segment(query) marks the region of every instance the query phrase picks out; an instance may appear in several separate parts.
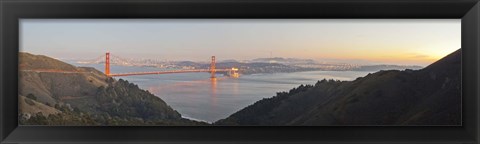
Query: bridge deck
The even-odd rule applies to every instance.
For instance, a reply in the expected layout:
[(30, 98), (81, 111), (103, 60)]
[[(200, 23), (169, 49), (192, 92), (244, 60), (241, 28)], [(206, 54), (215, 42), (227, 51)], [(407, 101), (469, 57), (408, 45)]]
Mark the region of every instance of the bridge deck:
[[(145, 75), (162, 74), (166, 74), (181, 73), (185, 73), (202, 72), (211, 72), (210, 69), (195, 69), (191, 70), (179, 70), (161, 71), (144, 72), (140, 72), (124, 73), (110, 74), (108, 75), (114, 77), (123, 76), (128, 76), (141, 75)], [(225, 72), (232, 71), (231, 69), (215, 69), (216, 72)]]

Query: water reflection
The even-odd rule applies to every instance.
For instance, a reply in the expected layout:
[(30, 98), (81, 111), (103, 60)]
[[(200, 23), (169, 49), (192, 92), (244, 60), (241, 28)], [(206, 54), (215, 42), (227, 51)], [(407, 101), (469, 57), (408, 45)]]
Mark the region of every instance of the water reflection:
[(239, 84), (237, 79), (233, 79), (232, 82), (233, 80), (232, 87), (233, 96), (235, 96), (239, 95)]
[(211, 99), (213, 107), (215, 107), (217, 103), (217, 95), (216, 97), (217, 93), (217, 78), (211, 78), (210, 80), (211, 86), (210, 84), (211, 88)]

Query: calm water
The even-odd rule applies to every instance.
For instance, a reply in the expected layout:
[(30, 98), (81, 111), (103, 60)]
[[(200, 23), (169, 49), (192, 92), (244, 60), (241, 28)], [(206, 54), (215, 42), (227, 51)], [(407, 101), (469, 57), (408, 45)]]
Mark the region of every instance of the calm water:
[[(267, 74), (242, 75), (238, 78), (231, 78), (218, 74), (216, 80), (210, 80), (210, 73), (191, 73), (175, 74), (153, 75), (118, 77), (115, 79), (124, 79), (139, 85), (141, 88), (149, 91), (162, 99), (174, 109), (178, 111), (183, 117), (198, 120), (209, 122), (213, 122), (227, 117), (235, 112), (264, 98), (268, 98), (276, 95), (276, 92), (287, 91), (302, 84), (313, 84), (322, 79), (352, 80), (358, 77), (367, 75), (370, 72), (338, 71), (312, 71), (308, 72), (283, 73)], [(148, 71), (157, 71), (162, 69), (157, 68), (143, 67), (134, 67), (112, 66), (111, 69), (112, 73)], [(103, 71), (103, 65), (86, 65), (74, 64), (78, 66), (88, 66), (97, 68), (99, 70)]]

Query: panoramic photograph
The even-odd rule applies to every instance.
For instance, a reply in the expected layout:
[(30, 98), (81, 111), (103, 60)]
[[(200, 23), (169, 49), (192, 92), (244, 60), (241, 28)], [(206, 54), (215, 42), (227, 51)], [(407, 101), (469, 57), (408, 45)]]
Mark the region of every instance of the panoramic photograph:
[(18, 96), (18, 125), (91, 126), (457, 126), (462, 125), (461, 80), (462, 55), (461, 42), (461, 19), (455, 19), (239, 19), (20, 19), (20, 24)]

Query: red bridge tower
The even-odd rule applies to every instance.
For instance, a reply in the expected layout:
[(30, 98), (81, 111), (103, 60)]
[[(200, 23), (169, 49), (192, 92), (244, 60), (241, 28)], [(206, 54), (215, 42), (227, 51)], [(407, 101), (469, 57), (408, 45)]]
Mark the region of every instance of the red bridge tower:
[(106, 53), (105, 68), (105, 74), (108, 76), (110, 76), (110, 60), (109, 56), (110, 58), (110, 53), (108, 52)]
[(210, 68), (211, 78), (215, 78), (216, 67), (215, 66), (215, 56), (212, 56), (211, 59), (211, 63)]

